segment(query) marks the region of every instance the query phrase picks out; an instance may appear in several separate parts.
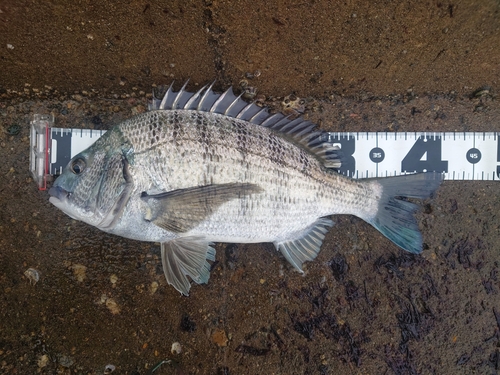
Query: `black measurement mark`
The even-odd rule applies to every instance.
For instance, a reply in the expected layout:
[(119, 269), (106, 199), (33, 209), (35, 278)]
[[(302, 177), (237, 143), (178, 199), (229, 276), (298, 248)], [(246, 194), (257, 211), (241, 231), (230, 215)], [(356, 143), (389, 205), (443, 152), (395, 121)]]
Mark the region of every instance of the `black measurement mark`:
[(403, 160), (401, 168), (402, 172), (409, 172), (407, 173), (418, 172), (432, 171), (439, 172), (448, 172), (448, 161), (443, 161), (441, 158), (441, 136), (432, 137), (434, 136), (420, 136), (417, 140)]
[(480, 151), (476, 148), (471, 148), (471, 149), (467, 151), (466, 157), (468, 162), (472, 164), (474, 164), (478, 163), (481, 159), (482, 155)]
[(356, 171), (356, 164), (355, 159), (353, 155), (355, 151), (355, 138), (350, 136), (334, 136), (330, 139), (332, 143), (341, 145), (341, 155), (342, 153), (341, 162), (341, 167), (339, 168), (339, 172), (345, 175), (349, 176), (353, 176)]
[(385, 158), (385, 153), (382, 148), (376, 147), (371, 150), (369, 156), (371, 161), (375, 163), (379, 163), (383, 161)]
[(50, 150), (49, 162), (52, 158), (52, 156), (55, 152), (56, 157), (56, 161), (50, 165), (50, 175), (58, 175), (63, 168), (67, 165), (71, 158), (71, 142), (72, 132), (62, 132), (58, 131), (56, 132), (52, 132), (51, 139), (56, 141), (56, 150), (52, 149), (52, 144)]

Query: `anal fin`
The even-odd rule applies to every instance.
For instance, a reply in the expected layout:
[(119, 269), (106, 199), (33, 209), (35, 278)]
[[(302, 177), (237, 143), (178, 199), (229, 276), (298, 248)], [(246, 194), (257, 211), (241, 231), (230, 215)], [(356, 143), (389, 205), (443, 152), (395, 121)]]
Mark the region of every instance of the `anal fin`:
[(198, 284), (207, 283), (210, 276), (210, 265), (206, 260), (215, 261), (215, 251), (211, 243), (202, 237), (181, 237), (168, 242), (161, 244), (161, 251), (163, 270), (168, 283), (184, 295), (188, 296), (191, 285), (187, 275)]
[(318, 254), (324, 238), (329, 228), (333, 226), (333, 222), (327, 218), (320, 218), (310, 226), (299, 232), (290, 239), (278, 242), (274, 242), (275, 247), (279, 250), (288, 261), (291, 264), (300, 272), (303, 273), (302, 266), (304, 262), (314, 260)]

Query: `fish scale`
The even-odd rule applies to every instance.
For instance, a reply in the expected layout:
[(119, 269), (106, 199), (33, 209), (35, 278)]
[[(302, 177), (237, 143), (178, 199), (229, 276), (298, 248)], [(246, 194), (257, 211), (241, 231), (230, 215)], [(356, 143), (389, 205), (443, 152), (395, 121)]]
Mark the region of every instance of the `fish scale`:
[(150, 111), (136, 116), (112, 128), (91, 146), (73, 158), (50, 190), (51, 202), (69, 215), (110, 233), (138, 240), (160, 242), (164, 272), (168, 282), (186, 296), (191, 288), (190, 279), (200, 284), (208, 281), (210, 267), (208, 261), (216, 259), (212, 242), (235, 242), (242, 243), (271, 242), (296, 269), (302, 272), (303, 263), (316, 258), (326, 233), (333, 224), (329, 216), (336, 214), (351, 214), (362, 218), (399, 246), (411, 252), (421, 252), (422, 238), (413, 214), (418, 206), (398, 197), (426, 198), (437, 188), (442, 178), (441, 174), (430, 173), (362, 181), (354, 181), (336, 172), (341, 165), (341, 154), (338, 148), (325, 141), (323, 133), (314, 129), (314, 124), (301, 118), (290, 119), (281, 114), (272, 114), (266, 109), (245, 102), (229, 90), (222, 94), (215, 94), (209, 86), (194, 93), (188, 93), (183, 87), (178, 93), (169, 88), (163, 99), (153, 99)]
[[(217, 135), (218, 142), (207, 142), (201, 135), (199, 124), (190, 123), (197, 115), (188, 113), (184, 116), (177, 113), (175, 117), (182, 119), (185, 129), (184, 136), (170, 137), (168, 127), (169, 121), (165, 119), (161, 134), (165, 134), (164, 141), (176, 143), (178, 149), (190, 150), (191, 157), (187, 156), (180, 158), (178, 153), (169, 151), (168, 147), (162, 149), (159, 141), (147, 150), (140, 146), (140, 159), (136, 156), (139, 167), (137, 172), (148, 171), (148, 176), (136, 176), (137, 184), (144, 183), (138, 189), (146, 191), (154, 187), (150, 185), (152, 173), (149, 168), (142, 168), (143, 164), (150, 163), (149, 152), (160, 155), (155, 163), (162, 166), (183, 164), (185, 168), (177, 169), (176, 176), (159, 169), (152, 179), (157, 182), (155, 188), (161, 190), (172, 190), (210, 183), (218, 184), (236, 181), (269, 185), (269, 193), (263, 201), (271, 203), (266, 207), (260, 206), (255, 214), (246, 209), (246, 215), (266, 217), (277, 213), (298, 211), (304, 214), (297, 216), (300, 226), (309, 225), (317, 219), (318, 207), (312, 207), (307, 201), (307, 196), (303, 191), (311, 195), (316, 190), (320, 190), (321, 185), (316, 186), (307, 180), (302, 181), (303, 177), (297, 170), (303, 170), (304, 166), (299, 164), (293, 169), (289, 168), (299, 156), (304, 157), (302, 149), (294, 147), (278, 138), (273, 144), (272, 148), (266, 148), (269, 130), (253, 124), (237, 124), (250, 128), (255, 127), (256, 136), (250, 137), (250, 131), (246, 144), (236, 148), (226, 146), (237, 139), (240, 133), (234, 125), (235, 121), (227, 125), (234, 127), (234, 132), (215, 121), (205, 127), (206, 131)], [(272, 238), (282, 231), (285, 224), (293, 228), (297, 226), (292, 222), (279, 219), (275, 225), (268, 222), (267, 228), (277, 227), (273, 233), (266, 233), (264, 228), (254, 228), (251, 232), (239, 235), (248, 241), (259, 242), (261, 238)], [(214, 216), (210, 217), (211, 229), (214, 222), (218, 223), (239, 218), (243, 221), (247, 220), (241, 213), (237, 204), (231, 205), (229, 201), (220, 210), (220, 217)], [(193, 173), (193, 163), (198, 163), (201, 158), (198, 154), (213, 156), (203, 163), (203, 168)], [(319, 163), (313, 155), (309, 155), (308, 164), (314, 164), (318, 176), (323, 177)], [(276, 153), (288, 156), (274, 162), (270, 155)], [(284, 206), (284, 197), (293, 197), (293, 203), (289, 203), (290, 209)], [(219, 240), (224, 236), (220, 233), (212, 233)], [(290, 189), (288, 181), (294, 180), (294, 189)], [(247, 200), (262, 200), (257, 197), (248, 197)], [(197, 230), (202, 232), (208, 228), (202, 226)], [(261, 140), (258, 136), (262, 132), (266, 137)], [(307, 211), (311, 211), (312, 219), (308, 218)], [(312, 175), (313, 171), (306, 169), (307, 173)], [(240, 227), (240, 233), (246, 231)], [(302, 200), (304, 207), (299, 206)], [(247, 142), (251, 139), (257, 142)], [(325, 202), (330, 200), (325, 196)], [(148, 143), (145, 136), (144, 143)], [(303, 187), (308, 182), (309, 186)], [(211, 176), (209, 182), (207, 176)], [(279, 148), (283, 151), (277, 152)], [(294, 176), (290, 177), (291, 172)]]

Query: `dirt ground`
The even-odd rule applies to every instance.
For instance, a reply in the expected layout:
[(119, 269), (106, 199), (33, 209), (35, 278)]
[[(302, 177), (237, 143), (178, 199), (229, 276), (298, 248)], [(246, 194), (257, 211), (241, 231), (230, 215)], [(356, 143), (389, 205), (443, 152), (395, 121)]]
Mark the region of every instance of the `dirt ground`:
[[(72, 220), (48, 202), (48, 192), (38, 190), (29, 173), (29, 120), (34, 113), (53, 113), (58, 127), (105, 129), (145, 109), (153, 86), (190, 80), (191, 91), (217, 78), (217, 90), (232, 86), (267, 103), (279, 111), (284, 97), (292, 94), (304, 99), (304, 115), (329, 131), (500, 131), (500, 4), (499, 0), (441, 2), (285, 1), (112, 1), (46, 2), (2, 0), (0, 4), (0, 181), (0, 374), (104, 374), (108, 365), (116, 366), (113, 374), (141, 375), (148, 374), (500, 374), (500, 227), (498, 182), (446, 181), (418, 216), (426, 247), (420, 257), (404, 253), (361, 219), (338, 215), (317, 259), (307, 265), (305, 277), (294, 271), (272, 245), (219, 244), (209, 285), (193, 286), (190, 297), (182, 297), (164, 281), (158, 244), (141, 243), (106, 234), (83, 223)], [(40, 272), (40, 280), (33, 284), (24, 274), (30, 267)], [(175, 341), (183, 347), (180, 353), (171, 353)]]

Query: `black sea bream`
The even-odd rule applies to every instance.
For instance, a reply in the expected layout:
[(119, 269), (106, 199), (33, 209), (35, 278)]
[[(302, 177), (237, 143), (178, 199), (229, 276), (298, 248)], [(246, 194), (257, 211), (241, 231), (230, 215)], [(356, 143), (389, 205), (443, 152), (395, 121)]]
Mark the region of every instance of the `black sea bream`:
[(153, 99), (150, 111), (138, 115), (112, 128), (87, 149), (72, 159), (49, 191), (52, 203), (74, 219), (81, 220), (106, 232), (133, 239), (161, 243), (163, 268), (167, 281), (186, 296), (190, 288), (190, 278), (197, 283), (206, 283), (209, 278), (209, 260), (214, 261), (213, 242), (248, 243), (271, 242), (300, 273), (303, 263), (316, 258), (326, 233), (333, 224), (329, 215), (350, 214), (362, 218), (403, 249), (415, 253), (422, 252), (422, 238), (413, 214), (418, 206), (400, 197), (427, 198), (440, 185), (442, 174), (429, 173), (365, 180), (353, 180), (336, 173), (341, 162), (339, 149), (325, 142), (323, 132), (313, 130), (315, 125), (301, 118), (291, 120), (281, 114), (270, 114), (267, 109), (246, 102), (233, 94), (231, 89), (222, 94), (213, 93), (210, 85), (195, 93), (168, 90), (162, 100)]

